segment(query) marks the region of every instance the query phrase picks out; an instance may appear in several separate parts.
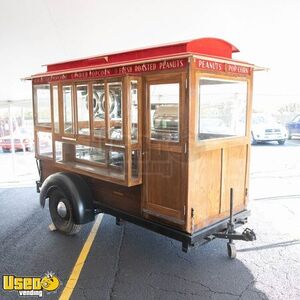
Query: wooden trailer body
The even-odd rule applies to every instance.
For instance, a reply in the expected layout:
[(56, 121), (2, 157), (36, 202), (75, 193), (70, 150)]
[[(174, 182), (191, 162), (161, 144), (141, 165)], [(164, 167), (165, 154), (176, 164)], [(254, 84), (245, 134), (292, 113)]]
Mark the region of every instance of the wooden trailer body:
[(103, 211), (180, 240), (193, 244), (196, 236), (207, 237), (217, 231), (225, 229), (228, 220), (230, 207), (230, 188), (234, 193), (233, 213), (236, 220), (247, 220), (250, 143), (250, 124), (254, 65), (232, 59), (232, 54), (239, 51), (234, 46), (222, 39), (204, 38), (195, 40), (111, 54), (47, 65), (47, 72), (30, 76), (33, 84), (33, 101), (36, 155), (40, 170), (39, 186), (47, 186), (47, 191), (41, 191), (42, 203), (50, 196), (50, 190), (47, 180), (58, 173), (79, 174), (90, 190), (93, 206), (96, 212)]

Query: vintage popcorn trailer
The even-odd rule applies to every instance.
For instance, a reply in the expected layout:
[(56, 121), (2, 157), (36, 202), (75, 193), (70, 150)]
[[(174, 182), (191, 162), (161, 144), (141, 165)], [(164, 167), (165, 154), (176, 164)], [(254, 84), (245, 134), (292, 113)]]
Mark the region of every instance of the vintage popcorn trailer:
[(183, 250), (187, 251), (190, 246), (217, 238), (229, 238), (228, 251), (229, 257), (235, 257), (234, 239), (255, 240), (255, 234), (247, 228), (241, 235), (233, 228), (246, 222), (249, 213), (246, 208), (248, 200), (250, 137), (250, 122), (254, 65), (232, 59), (232, 54), (240, 50), (224, 40), (212, 38), (203, 38), (194, 40), (63, 62), (47, 65), (47, 72), (32, 76), (36, 155), (41, 179), (37, 183), (41, 205), (49, 198), (49, 206), (53, 223), (59, 231), (68, 234), (75, 234), (82, 224), (93, 221), (97, 213), (102, 212), (115, 216), (117, 221), (126, 220), (182, 242)]

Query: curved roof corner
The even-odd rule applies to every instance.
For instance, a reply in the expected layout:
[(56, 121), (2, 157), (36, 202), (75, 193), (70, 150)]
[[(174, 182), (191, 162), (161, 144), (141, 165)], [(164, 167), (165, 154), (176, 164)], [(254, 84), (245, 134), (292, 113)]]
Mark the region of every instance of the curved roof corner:
[(224, 40), (216, 38), (211, 38), (207, 37), (209, 38), (202, 38), (193, 40), (187, 43), (187, 51), (201, 54), (206, 55), (221, 57), (228, 58), (232, 59), (232, 53), (240, 52), (239, 51), (235, 46)]

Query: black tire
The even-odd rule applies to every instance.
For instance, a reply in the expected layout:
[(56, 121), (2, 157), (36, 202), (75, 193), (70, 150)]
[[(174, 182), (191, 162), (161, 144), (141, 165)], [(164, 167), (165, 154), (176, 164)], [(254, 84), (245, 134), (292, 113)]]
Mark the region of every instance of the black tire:
[(235, 259), (236, 257), (236, 248), (234, 243), (227, 242), (229, 243), (227, 243), (227, 247), (228, 257), (231, 259)]
[(290, 132), (288, 132), (288, 139), (291, 140), (292, 138), (292, 136)]
[[(73, 210), (70, 200), (66, 196), (64, 192), (60, 188), (55, 188), (51, 193), (49, 199), (49, 208), (52, 221), (58, 231), (68, 235), (73, 235), (79, 232), (82, 226), (74, 223)], [(65, 207), (65, 216), (59, 211), (59, 207)]]
[(279, 145), (281, 145), (285, 144), (285, 141), (287, 140), (279, 140), (277, 141)]

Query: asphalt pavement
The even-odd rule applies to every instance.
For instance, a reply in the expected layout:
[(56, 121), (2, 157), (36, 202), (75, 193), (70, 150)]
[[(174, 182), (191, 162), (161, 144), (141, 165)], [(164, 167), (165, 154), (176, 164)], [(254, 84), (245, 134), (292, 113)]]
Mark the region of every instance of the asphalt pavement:
[[(231, 260), (227, 258), (226, 241), (215, 240), (200, 247), (194, 248), (187, 254), (182, 252), (180, 243), (129, 223), (125, 223), (121, 226), (116, 226), (114, 218), (105, 215), (84, 265), (71, 299), (216, 299), (277, 299), (300, 299), (300, 184), (298, 184), (300, 176), (300, 140), (293, 140), (282, 146), (274, 144), (252, 146), (251, 179), (250, 193), (252, 200), (250, 206), (252, 214), (246, 227), (254, 228), (258, 238), (255, 242), (237, 242), (237, 259)], [(92, 224), (86, 225), (78, 235), (70, 237), (49, 230), (48, 226), (51, 222), (48, 209), (40, 209), (34, 186), (0, 188), (0, 275), (11, 274), (22, 276), (41, 276), (48, 271), (54, 272), (60, 279), (61, 285), (55, 293), (44, 293), (45, 299), (58, 299), (66, 285), (75, 263), (89, 234)], [(21, 299), (15, 291), (8, 292), (0, 289), (0, 299)]]

